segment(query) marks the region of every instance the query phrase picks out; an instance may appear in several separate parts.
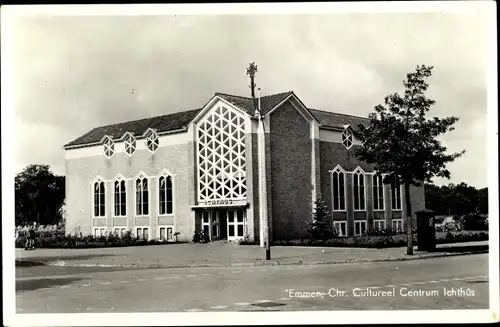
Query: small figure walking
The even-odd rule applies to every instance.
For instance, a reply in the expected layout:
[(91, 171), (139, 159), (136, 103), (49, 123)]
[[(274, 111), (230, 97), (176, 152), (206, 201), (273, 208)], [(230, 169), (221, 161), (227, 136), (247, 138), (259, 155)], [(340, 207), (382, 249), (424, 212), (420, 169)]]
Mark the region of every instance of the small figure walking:
[(35, 248), (35, 238), (36, 234), (35, 231), (35, 227), (36, 223), (32, 223), (34, 224), (30, 224), (29, 227), (27, 234), (27, 241), (25, 250), (34, 250)]

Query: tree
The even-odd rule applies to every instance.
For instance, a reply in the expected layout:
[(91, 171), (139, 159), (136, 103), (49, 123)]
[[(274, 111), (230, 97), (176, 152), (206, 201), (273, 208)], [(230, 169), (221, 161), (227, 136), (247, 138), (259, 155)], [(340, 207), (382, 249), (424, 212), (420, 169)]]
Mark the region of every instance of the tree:
[(313, 221), (308, 223), (309, 227), (308, 230), (313, 236), (317, 238), (324, 239), (332, 236), (331, 220), (328, 207), (326, 201), (319, 195), (315, 202), (315, 211), (313, 215)]
[(52, 173), (48, 165), (29, 165), (20, 173), (15, 176), (15, 215), (16, 225), (37, 222), (42, 225), (55, 224), (61, 220), (61, 205), (63, 204), (65, 196), (65, 180), (64, 176), (57, 176)]
[(472, 213), (488, 214), (488, 188), (478, 189), (463, 182), (459, 184), (451, 184), (438, 186), (426, 183), (425, 186), (425, 194), (426, 208), (430, 209), (439, 214), (461, 216)]
[(484, 214), (488, 214), (488, 189), (487, 187), (478, 190), (478, 209), (479, 213)]
[(407, 79), (402, 82), (405, 88), (404, 95), (393, 93), (385, 97), (384, 105), (377, 105), (374, 112), (369, 115), (369, 126), (359, 125), (353, 134), (365, 145), (356, 149), (356, 156), (361, 160), (374, 164), (376, 171), (384, 175), (384, 183), (392, 182), (398, 185), (404, 185), (407, 214), (407, 251), (409, 255), (413, 254), (410, 191), (410, 185), (421, 186), (424, 181), (432, 183), (431, 178), (436, 176), (450, 179), (450, 173), (446, 168), (446, 164), (461, 156), (465, 151), (446, 155), (447, 148), (436, 138), (440, 135), (454, 129), (453, 125), (458, 121), (457, 117), (438, 118), (438, 117), (427, 118), (426, 115), (435, 101), (428, 98), (425, 94), (429, 86), (425, 79), (431, 76), (432, 66), (418, 65), (415, 71), (407, 74)]

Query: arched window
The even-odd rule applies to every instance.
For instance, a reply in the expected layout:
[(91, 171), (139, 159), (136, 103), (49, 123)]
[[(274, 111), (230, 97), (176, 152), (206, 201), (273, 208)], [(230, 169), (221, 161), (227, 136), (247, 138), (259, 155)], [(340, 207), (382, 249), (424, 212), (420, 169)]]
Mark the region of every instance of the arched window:
[(135, 152), (136, 148), (136, 139), (131, 134), (127, 134), (127, 135), (125, 139), (125, 152), (130, 156)]
[(137, 178), (136, 181), (136, 215), (139, 216), (145, 216), (149, 215), (149, 205), (148, 201), (149, 197), (148, 190), (148, 179), (145, 177), (140, 176), (142, 177)]
[(159, 215), (173, 214), (173, 193), (172, 176), (161, 176), (159, 179)]
[(150, 151), (153, 153), (158, 149), (159, 145), (159, 139), (158, 135), (155, 131), (151, 130), (147, 135), (146, 141), (146, 145), (149, 151)]
[(93, 192), (94, 190), (94, 217), (104, 217), (105, 215), (105, 182), (100, 179), (94, 183)]
[(114, 182), (114, 215), (117, 216), (126, 216), (126, 182), (123, 180), (118, 180)]
[(374, 174), (373, 177), (373, 200), (374, 210), (380, 210), (380, 211), (384, 210), (384, 191), (383, 176), (379, 174)]
[(107, 158), (111, 158), (114, 153), (114, 142), (110, 137), (106, 137), (105, 141), (104, 142), (104, 154)]
[(333, 211), (345, 211), (345, 174), (343, 170), (339, 167), (332, 172), (332, 178), (333, 200)]
[(402, 210), (401, 193), (401, 188), (397, 178), (393, 178), (391, 185), (391, 194), (392, 210)]
[(354, 202), (354, 210), (361, 210), (359, 211), (365, 210), (365, 176), (363, 172), (359, 169), (357, 169), (353, 174), (353, 180)]
[(349, 126), (345, 128), (342, 134), (342, 144), (349, 150), (353, 143), (353, 135), (351, 127), (350, 128)]

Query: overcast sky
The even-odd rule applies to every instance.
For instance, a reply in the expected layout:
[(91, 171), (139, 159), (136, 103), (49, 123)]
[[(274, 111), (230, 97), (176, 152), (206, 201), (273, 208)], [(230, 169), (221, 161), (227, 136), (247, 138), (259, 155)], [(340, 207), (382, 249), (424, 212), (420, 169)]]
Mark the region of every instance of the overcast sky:
[(17, 173), (29, 164), (49, 164), (55, 173), (64, 175), (64, 144), (97, 126), (201, 107), (217, 92), (250, 96), (246, 71), (249, 62), (256, 61), (258, 68), (256, 82), (263, 95), (293, 90), (308, 107), (356, 115), (366, 116), (390, 93), (402, 90), (402, 79), (419, 64), (434, 65), (429, 96), (437, 101), (429, 115), (461, 117), (454, 130), (442, 139), (450, 151), (467, 150), (464, 156), (448, 166), (452, 174), (450, 181), (435, 180), (436, 184), (465, 182), (477, 187), (487, 187), (486, 153), (487, 109), (486, 99), (487, 35), (485, 15), (478, 10), (467, 13), (339, 14), (315, 15), (145, 16), (74, 16), (36, 17), (17, 19), (13, 25), (13, 96), (15, 111), (15, 168)]

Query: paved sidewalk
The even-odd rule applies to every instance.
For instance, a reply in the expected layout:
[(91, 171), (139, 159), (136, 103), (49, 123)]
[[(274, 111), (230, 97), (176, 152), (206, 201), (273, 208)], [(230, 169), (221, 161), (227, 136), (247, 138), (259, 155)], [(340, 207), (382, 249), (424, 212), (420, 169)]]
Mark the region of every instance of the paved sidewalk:
[(413, 257), (406, 255), (406, 247), (379, 249), (344, 248), (320, 247), (308, 247), (276, 246), (271, 248), (271, 261), (263, 260), (264, 250), (258, 246), (227, 243), (191, 244), (173, 244), (133, 247), (98, 248), (90, 249), (38, 249), (34, 251), (26, 251), (22, 249), (16, 249), (16, 265), (80, 266), (85, 267), (95, 266), (112, 267), (141, 267), (155, 268), (206, 267), (273, 265), (324, 264), (363, 262), (392, 261), (409, 260), (488, 252), (488, 241), (473, 242), (438, 245), (436, 252), (430, 253), (417, 251), (416, 246)]

